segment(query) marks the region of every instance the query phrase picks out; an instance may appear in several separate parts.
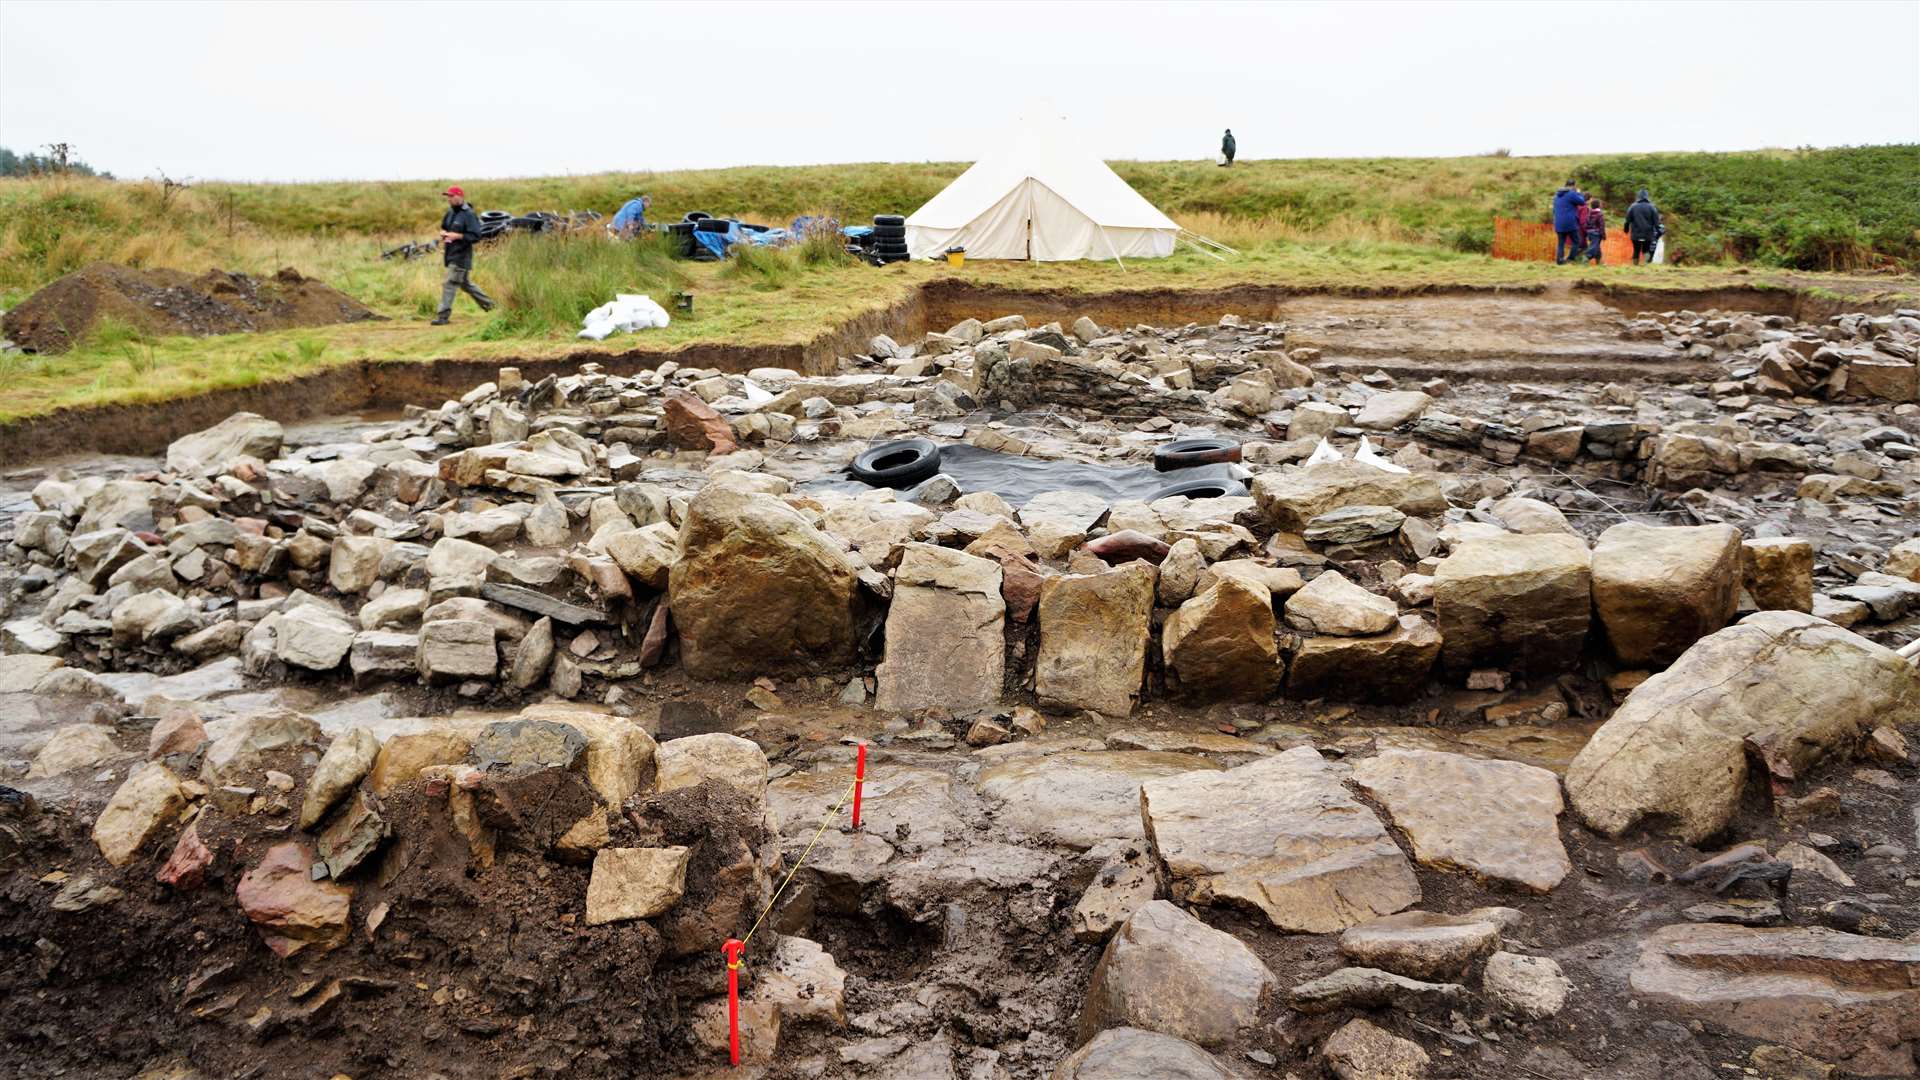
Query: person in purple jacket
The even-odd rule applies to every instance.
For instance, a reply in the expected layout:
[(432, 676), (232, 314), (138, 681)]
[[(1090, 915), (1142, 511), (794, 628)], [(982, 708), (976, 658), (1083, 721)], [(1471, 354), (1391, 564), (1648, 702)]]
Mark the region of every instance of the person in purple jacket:
[(1586, 196), (1579, 191), (1574, 180), (1569, 179), (1553, 198), (1553, 223), (1556, 234), (1556, 264), (1564, 264), (1571, 258), (1577, 258), (1582, 248), (1582, 237), (1579, 219), (1579, 208), (1587, 202)]

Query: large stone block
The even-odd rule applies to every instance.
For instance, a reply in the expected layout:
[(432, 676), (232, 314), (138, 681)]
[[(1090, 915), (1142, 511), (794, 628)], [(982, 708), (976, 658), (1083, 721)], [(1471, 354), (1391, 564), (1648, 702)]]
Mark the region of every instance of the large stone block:
[(1664, 671), (1641, 683), (1571, 762), (1564, 784), (1575, 811), (1592, 828), (1616, 837), (1644, 820), (1659, 820), (1689, 843), (1699, 843), (1728, 827), (1741, 800), (1752, 765), (1750, 748), (1757, 748), (1800, 774), (1829, 753), (1846, 752), (1879, 723), (1920, 715), (1920, 670), (1886, 648), (1809, 614), (1766, 610), (1702, 639)]
[(1820, 928), (1756, 929), (1729, 925), (1685, 924), (1662, 927), (1646, 939), (1628, 981), (1633, 997), (1664, 1012), (1701, 1021), (1712, 1027), (1786, 1046), (1838, 1066), (1848, 1075), (1911, 1076), (1916, 1073), (1915, 1049), (1920, 1049), (1920, 944), (1853, 935)]
[(1287, 692), (1291, 697), (1395, 703), (1420, 696), (1440, 655), (1442, 638), (1432, 625), (1418, 615), (1406, 614), (1388, 632), (1362, 637), (1318, 636), (1305, 639), (1292, 657), (1287, 676)]
[(1594, 548), (1591, 561), (1593, 603), (1613, 651), (1622, 664), (1629, 667), (1661, 667), (1670, 663), (1701, 637), (1723, 628), (1736, 612), (1741, 573), (1740, 533), (1733, 527), (1725, 524), (1656, 527), (1625, 521), (1606, 530)]
[(708, 487), (689, 503), (679, 542), (678, 558), (669, 574), (671, 606), (688, 671), (700, 679), (837, 668), (851, 662), (856, 650), (856, 577), (843, 550), (796, 511), (772, 496)]
[(1448, 505), (1438, 483), (1431, 476), (1415, 473), (1392, 473), (1351, 459), (1313, 465), (1285, 468), (1255, 477), (1252, 493), (1261, 511), (1280, 529), (1301, 532), (1311, 520), (1331, 510), (1354, 505), (1388, 505), (1410, 516), (1439, 514)]
[(1440, 563), (1434, 578), (1434, 606), (1442, 639), (1441, 664), (1455, 675), (1477, 667), (1501, 668), (1529, 676), (1555, 673), (1573, 667), (1582, 653), (1591, 613), (1590, 554), (1580, 538), (1554, 533), (1489, 537), (1467, 541)]
[(1259, 911), (1280, 930), (1328, 933), (1409, 907), (1420, 899), (1420, 887), (1408, 862), (1373, 812), (1351, 796), (1335, 773), (1312, 747), (1300, 747), (1223, 772), (1197, 772), (1144, 782), (1141, 791), (1142, 814), (1151, 851), (1163, 867), (1175, 899), (1201, 904), (1224, 904)]
[(891, 711), (912, 711), (939, 706), (960, 713), (990, 705), (1000, 698), (1005, 668), (1005, 605), (1002, 595), (1002, 568), (998, 562), (933, 545), (916, 543), (906, 547), (895, 576), (895, 589), (887, 615), (884, 661), (876, 668), (876, 708)]
[(1167, 619), (1161, 636), (1166, 668), (1177, 676), (1182, 692), (1203, 700), (1261, 700), (1270, 694), (1279, 682), (1281, 673), (1275, 636), (1276, 624), (1269, 591), (1240, 579), (1225, 577), (1205, 592), (1186, 601)]
[(1042, 583), (1038, 608), (1040, 642), (1036, 667), (1036, 693), (1043, 706), (1064, 709), (1088, 709), (1110, 716), (1129, 716), (1141, 690), (1156, 584), (1155, 567), (1138, 561), (1102, 573), (1051, 577)]

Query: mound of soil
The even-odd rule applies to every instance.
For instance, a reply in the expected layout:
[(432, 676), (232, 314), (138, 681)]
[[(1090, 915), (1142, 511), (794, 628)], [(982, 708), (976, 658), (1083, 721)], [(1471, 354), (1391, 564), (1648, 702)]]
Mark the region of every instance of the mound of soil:
[[(225, 813), (210, 807), (198, 817), (199, 835), (213, 856), (201, 883), (170, 888), (154, 879), (178, 832), (172, 828), (125, 868), (107, 866), (88, 835), (97, 807), (86, 801), (23, 807), (0, 802), (0, 998), (32, 1013), (0, 1028), (0, 1076), (131, 1076), (153, 1063), (190, 1060), (198, 1071), (154, 1075), (300, 1080), (336, 1075), (421, 1077), (620, 1077), (663, 1075), (693, 1052), (683, 1030), (688, 998), (711, 996), (720, 985), (718, 941), (743, 934), (754, 912), (737, 901), (741, 885), (725, 878), (729, 853), (767, 842), (745, 797), (713, 781), (640, 800), (610, 821), (612, 845), (669, 840), (693, 848), (686, 879), (686, 910), (674, 918), (587, 925), (579, 920), (591, 867), (529, 850), (504, 832), (494, 865), (477, 869), (443, 799), (409, 787), (381, 801), (393, 837), (343, 884), (352, 889), (351, 934), (336, 948), (277, 958), (235, 902), (236, 882), (273, 845), (314, 840), (291, 827), (286, 811)], [(56, 887), (70, 876), (114, 889), (91, 904), (60, 906)], [(270, 754), (265, 763), (307, 780), (313, 755), (289, 749)], [(695, 936), (698, 954), (670, 955)]]
[(27, 351), (47, 353), (65, 352), (104, 318), (113, 317), (149, 334), (202, 336), (326, 325), (382, 318), (350, 297), (289, 267), (266, 280), (214, 268), (196, 278), (172, 269), (138, 269), (97, 262), (53, 282), (7, 313), (2, 324), (6, 336)]

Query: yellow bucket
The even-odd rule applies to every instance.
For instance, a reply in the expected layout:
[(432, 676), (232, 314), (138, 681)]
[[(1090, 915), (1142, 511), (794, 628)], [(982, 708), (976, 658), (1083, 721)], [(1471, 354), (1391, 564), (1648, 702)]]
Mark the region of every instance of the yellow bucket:
[(958, 268), (963, 267), (965, 257), (963, 248), (946, 251), (946, 257), (951, 267)]

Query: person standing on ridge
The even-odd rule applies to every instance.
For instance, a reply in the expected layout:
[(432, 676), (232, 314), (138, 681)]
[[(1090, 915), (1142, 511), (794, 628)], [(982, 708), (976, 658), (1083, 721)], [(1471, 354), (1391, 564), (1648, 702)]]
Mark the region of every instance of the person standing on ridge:
[(1636, 199), (1626, 212), (1623, 227), (1632, 244), (1632, 264), (1639, 265), (1643, 253), (1650, 264), (1658, 243), (1664, 232), (1664, 227), (1656, 207), (1651, 203), (1648, 190), (1642, 187), (1637, 193)]
[(429, 325), (447, 325), (450, 320), (451, 308), (457, 292), (464, 291), (475, 300), (483, 312), (492, 311), (495, 302), (470, 280), (473, 245), (480, 237), (480, 223), (477, 215), (466, 203), (463, 188), (452, 185), (443, 194), (448, 198), (448, 209), (441, 223), (441, 239), (443, 243), (446, 274), (438, 313)]
[(1590, 201), (1585, 208), (1587, 212), (1583, 228), (1583, 238), (1586, 245), (1585, 260), (1595, 265), (1602, 265), (1602, 253), (1605, 230), (1605, 218), (1603, 202), (1596, 197)]
[(1557, 237), (1555, 258), (1556, 264), (1564, 264), (1571, 258), (1577, 258), (1580, 251), (1582, 238), (1579, 219), (1579, 208), (1587, 202), (1586, 196), (1579, 191), (1574, 180), (1570, 178), (1552, 199), (1553, 225)]
[(1221, 146), (1221, 154), (1224, 159), (1222, 163), (1223, 167), (1232, 165), (1238, 145), (1231, 129), (1226, 129)]

